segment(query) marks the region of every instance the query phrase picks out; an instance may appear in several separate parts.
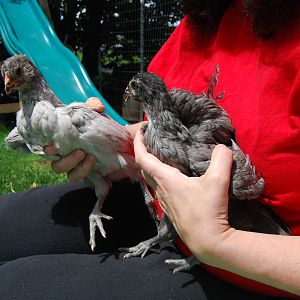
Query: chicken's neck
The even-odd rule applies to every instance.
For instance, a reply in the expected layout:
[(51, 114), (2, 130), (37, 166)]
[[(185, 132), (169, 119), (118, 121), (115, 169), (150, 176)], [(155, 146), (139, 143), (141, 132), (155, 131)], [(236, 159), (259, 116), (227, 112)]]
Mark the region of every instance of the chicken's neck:
[(62, 103), (56, 96), (49, 87), (45, 81), (42, 76), (36, 76), (27, 84), (22, 86), (19, 90), (19, 98), (22, 106), (34, 106), (37, 102), (46, 101), (50, 102), (54, 107), (62, 106), (63, 104)]
[(160, 133), (164, 135), (167, 133), (170, 136), (174, 135), (174, 138), (177, 138), (179, 134), (183, 139), (190, 139), (190, 133), (186, 127), (182, 123), (178, 114), (172, 106), (172, 102), (168, 94), (167, 96), (158, 98), (157, 97), (158, 101), (152, 101), (152, 105), (143, 104), (143, 109), (147, 116), (149, 121), (148, 123), (149, 131), (154, 131), (158, 134)]
[(171, 100), (169, 95), (168, 94), (164, 95), (163, 93), (157, 92), (156, 93), (152, 93), (144, 96), (144, 100), (142, 103), (143, 111), (145, 112), (149, 119), (154, 120), (158, 118), (163, 114), (169, 115), (175, 117), (176, 117), (176, 115), (172, 110), (172, 108), (170, 104)]

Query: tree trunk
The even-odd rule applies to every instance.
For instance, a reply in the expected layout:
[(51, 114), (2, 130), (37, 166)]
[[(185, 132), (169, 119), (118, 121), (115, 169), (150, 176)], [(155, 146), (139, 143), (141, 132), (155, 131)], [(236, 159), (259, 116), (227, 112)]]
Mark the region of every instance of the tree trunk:
[(94, 81), (95, 77), (98, 73), (98, 50), (100, 45), (99, 36), (99, 3), (96, 1), (87, 1), (87, 14), (89, 17), (85, 30), (84, 42), (83, 49), (83, 57), (82, 62), (92, 80)]
[(48, 0), (38, 0), (38, 2), (48, 19), (52, 26), (53, 28), (54, 26), (54, 24), (51, 16)]

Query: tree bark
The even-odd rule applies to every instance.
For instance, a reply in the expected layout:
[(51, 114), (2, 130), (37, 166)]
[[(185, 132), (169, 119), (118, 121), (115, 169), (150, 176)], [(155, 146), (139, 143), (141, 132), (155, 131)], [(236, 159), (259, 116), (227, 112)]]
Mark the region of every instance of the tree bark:
[(54, 23), (51, 16), (48, 0), (38, 0), (38, 2), (48, 19), (54, 29)]

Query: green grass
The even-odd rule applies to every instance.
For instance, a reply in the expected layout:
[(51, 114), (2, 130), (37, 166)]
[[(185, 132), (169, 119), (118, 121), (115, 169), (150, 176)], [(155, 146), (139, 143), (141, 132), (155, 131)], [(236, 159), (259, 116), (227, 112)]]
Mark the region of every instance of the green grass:
[(44, 185), (66, 182), (67, 180), (66, 176), (61, 174), (59, 175), (54, 173), (50, 168), (50, 163), (44, 159), (36, 155), (30, 154), (22, 154), (6, 148), (4, 141), (4, 139), (10, 130), (5, 125), (0, 123), (0, 195), (20, 191), (34, 187)]

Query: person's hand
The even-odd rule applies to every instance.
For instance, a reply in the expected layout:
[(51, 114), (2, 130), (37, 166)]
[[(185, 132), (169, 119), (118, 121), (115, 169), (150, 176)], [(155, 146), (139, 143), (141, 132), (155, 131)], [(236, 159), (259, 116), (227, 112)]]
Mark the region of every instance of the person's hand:
[(87, 105), (94, 110), (99, 113), (103, 113), (105, 111), (105, 107), (99, 98), (95, 97), (90, 97), (86, 102)]
[(136, 135), (134, 143), (135, 154), (136, 160), (144, 172), (147, 181), (157, 192), (160, 204), (163, 210), (167, 215), (175, 227), (179, 235), (191, 250), (192, 252), (211, 248), (223, 238), (225, 238), (226, 234), (230, 228), (227, 217), (228, 215), (228, 191), (230, 180), (230, 176), (232, 161), (232, 152), (225, 145), (217, 145), (213, 151), (210, 165), (206, 173), (200, 177), (187, 177), (178, 170), (163, 163), (154, 156), (147, 152), (145, 145), (143, 143), (143, 134), (139, 131)]
[[(69, 181), (74, 182), (80, 181), (89, 175), (94, 166), (96, 162), (96, 158), (91, 155), (87, 155), (82, 149), (78, 149), (73, 151), (67, 155), (58, 160), (51, 163), (51, 167), (54, 172), (59, 174), (62, 173), (67, 173), (67, 177)], [(58, 150), (54, 147), (55, 146), (51, 144), (44, 146), (44, 152), (48, 155), (53, 156), (58, 155)]]
[[(51, 166), (52, 170), (56, 173), (67, 173), (68, 180), (75, 182), (83, 179), (90, 173), (96, 162), (95, 156), (90, 155), (86, 155), (83, 150), (77, 149), (72, 152), (64, 157), (56, 161), (52, 162)], [(100, 99), (95, 97), (90, 97), (85, 103), (97, 112), (101, 113), (105, 110), (105, 106), (102, 103)], [(51, 144), (44, 147), (44, 152), (48, 155), (58, 155), (58, 151), (55, 147)]]

